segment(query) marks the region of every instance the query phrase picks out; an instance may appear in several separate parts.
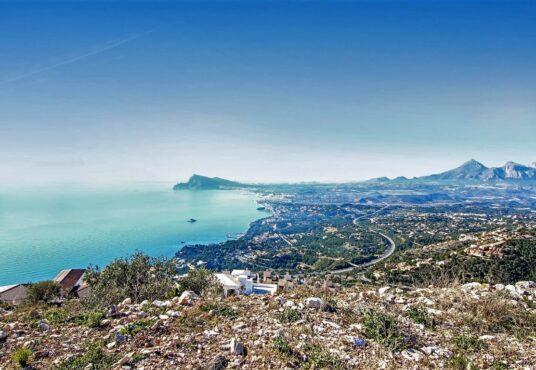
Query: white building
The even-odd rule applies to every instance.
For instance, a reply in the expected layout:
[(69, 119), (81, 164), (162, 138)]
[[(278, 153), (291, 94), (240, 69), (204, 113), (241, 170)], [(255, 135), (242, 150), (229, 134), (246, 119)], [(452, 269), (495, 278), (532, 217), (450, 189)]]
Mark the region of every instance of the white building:
[(277, 285), (273, 284), (261, 284), (253, 282), (253, 277), (250, 270), (234, 270), (230, 273), (226, 272), (214, 274), (223, 287), (224, 292), (224, 296), (235, 294), (235, 295), (244, 294), (248, 295), (251, 294), (274, 294), (277, 290)]

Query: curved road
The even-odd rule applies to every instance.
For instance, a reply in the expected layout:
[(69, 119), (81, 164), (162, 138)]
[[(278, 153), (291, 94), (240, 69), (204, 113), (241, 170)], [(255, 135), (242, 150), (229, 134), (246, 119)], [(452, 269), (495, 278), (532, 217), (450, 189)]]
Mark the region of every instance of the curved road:
[[(365, 263), (359, 265), (348, 262), (351, 266), (347, 268), (332, 270), (326, 273), (331, 274), (339, 274), (349, 272), (357, 268), (364, 268), (370, 266), (379, 262), (387, 258), (395, 251), (396, 247), (395, 243), (391, 238), (384, 234), (378, 231), (370, 230), (377, 233), (389, 241), (389, 246), (387, 250), (383, 254), (376, 258), (372, 260)], [(354, 219), (352, 222), (356, 225), (358, 220), (365, 218), (370, 218), (375, 215), (379, 213), (391, 205), (385, 203), (384, 202), (385, 206), (374, 212), (368, 215), (364, 215)]]
[(362, 264), (357, 265), (350, 262), (351, 267), (329, 271), (328, 274), (339, 274), (349, 272), (357, 268), (364, 268), (370, 266), (379, 262), (389, 257), (396, 249), (396, 245), (392, 239), (386, 235), (377, 231), (373, 231), (376, 232), (384, 238), (388, 240), (389, 244), (390, 244), (387, 250), (380, 256), (372, 260)]

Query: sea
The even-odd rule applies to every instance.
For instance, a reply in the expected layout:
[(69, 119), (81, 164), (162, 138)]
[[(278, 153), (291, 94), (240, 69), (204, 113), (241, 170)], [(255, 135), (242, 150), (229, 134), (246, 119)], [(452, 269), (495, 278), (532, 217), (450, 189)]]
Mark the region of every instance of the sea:
[[(216, 243), (245, 232), (252, 221), (267, 216), (266, 211), (258, 211), (257, 197), (253, 194), (237, 191), (185, 190), (175, 191), (167, 184), (143, 184), (138, 186), (118, 187), (85, 187), (69, 186), (28, 189), (14, 189), (0, 190), (0, 286), (51, 279), (62, 269), (75, 268), (84, 268), (90, 265), (104, 266), (116, 258), (128, 256), (138, 251), (154, 256), (171, 257), (185, 245)], [(197, 222), (187, 222), (193, 218)]]

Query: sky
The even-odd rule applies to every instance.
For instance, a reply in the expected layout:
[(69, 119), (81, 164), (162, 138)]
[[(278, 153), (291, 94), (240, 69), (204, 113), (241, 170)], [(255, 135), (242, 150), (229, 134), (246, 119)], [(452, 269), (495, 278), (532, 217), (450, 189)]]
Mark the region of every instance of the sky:
[(306, 2), (104, 2), (67, 1), (54, 3), (42, 2), (0, 2), (0, 184), (117, 183), (185, 180), (193, 173), (252, 182), (351, 181), (383, 176), (418, 176), (450, 169), (473, 157), (489, 166), (498, 166), (509, 160), (527, 164), (536, 161), (536, 2)]

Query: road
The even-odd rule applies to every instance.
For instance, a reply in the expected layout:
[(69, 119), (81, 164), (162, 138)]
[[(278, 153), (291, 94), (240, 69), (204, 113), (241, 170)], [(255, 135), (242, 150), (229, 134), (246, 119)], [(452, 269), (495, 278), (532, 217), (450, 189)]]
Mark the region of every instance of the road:
[[(389, 246), (387, 250), (378, 257), (372, 260), (365, 263), (359, 265), (349, 262), (350, 267), (341, 269), (332, 270), (327, 273), (330, 274), (340, 274), (350, 272), (357, 268), (364, 268), (375, 264), (389, 257), (396, 249), (396, 245), (392, 239), (386, 235), (378, 231), (370, 230), (377, 233), (384, 238), (389, 242)], [(352, 221), (356, 226), (358, 220), (365, 218), (370, 218), (375, 215), (379, 213), (391, 205), (387, 204), (385, 206), (376, 211), (371, 214), (365, 215), (356, 218)]]
[(390, 244), (387, 250), (380, 256), (372, 260), (362, 264), (357, 265), (350, 262), (351, 267), (329, 271), (328, 274), (338, 274), (350, 272), (357, 268), (364, 268), (375, 264), (389, 257), (396, 249), (396, 245), (392, 239), (386, 235), (380, 232), (372, 231), (377, 233), (387, 240)]

